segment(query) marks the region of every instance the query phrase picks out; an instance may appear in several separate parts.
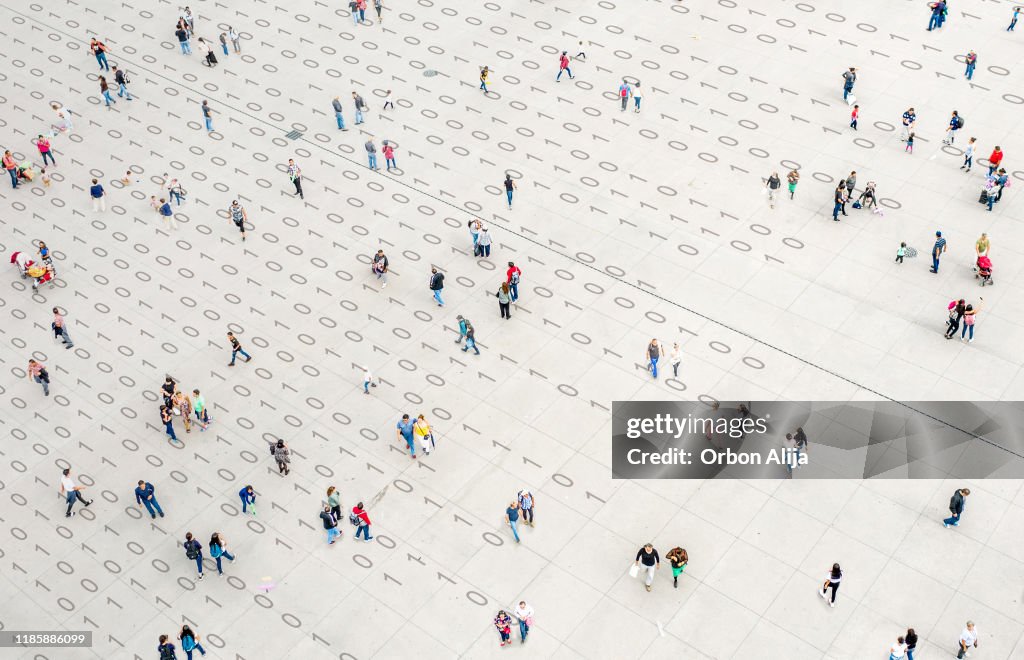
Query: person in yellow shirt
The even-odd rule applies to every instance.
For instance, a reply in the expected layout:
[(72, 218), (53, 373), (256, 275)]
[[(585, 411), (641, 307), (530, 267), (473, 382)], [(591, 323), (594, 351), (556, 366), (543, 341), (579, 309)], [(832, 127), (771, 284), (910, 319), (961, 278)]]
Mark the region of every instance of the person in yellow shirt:
[(424, 454), (429, 455), (434, 447), (434, 441), (432, 435), (432, 431), (431, 427), (425, 418), (423, 414), (419, 414), (413, 426), (413, 432), (415, 437), (419, 439)]

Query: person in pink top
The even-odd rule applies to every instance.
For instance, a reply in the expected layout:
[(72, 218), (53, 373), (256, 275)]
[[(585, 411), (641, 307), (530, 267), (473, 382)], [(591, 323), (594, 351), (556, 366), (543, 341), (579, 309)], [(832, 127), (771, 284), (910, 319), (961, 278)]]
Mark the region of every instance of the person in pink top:
[(386, 161), (386, 169), (389, 170), (393, 168), (397, 169), (397, 165), (395, 161), (394, 154), (395, 149), (394, 144), (388, 141), (384, 141), (382, 151)]
[(37, 139), (36, 145), (38, 150), (41, 155), (43, 162), (43, 166), (45, 167), (47, 163), (47, 158), (55, 167), (56, 163), (52, 154), (50, 142), (44, 135), (40, 134)]

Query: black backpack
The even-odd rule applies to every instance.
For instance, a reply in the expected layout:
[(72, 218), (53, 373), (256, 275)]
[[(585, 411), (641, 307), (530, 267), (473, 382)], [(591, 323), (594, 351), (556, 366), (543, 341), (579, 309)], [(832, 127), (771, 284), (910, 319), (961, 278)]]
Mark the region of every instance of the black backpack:
[(199, 551), (194, 542), (187, 542), (185, 547), (186, 551), (186, 555), (188, 559), (193, 560), (197, 559), (199, 555)]
[(176, 656), (173, 645), (167, 643), (160, 646), (160, 660), (176, 660)]
[(353, 512), (349, 514), (349, 520), (352, 525), (357, 526), (361, 526), (362, 522), (361, 518), (357, 514)]
[(957, 120), (957, 127), (958, 129), (962, 129), (965, 125), (965, 121), (963, 117), (958, 115)]

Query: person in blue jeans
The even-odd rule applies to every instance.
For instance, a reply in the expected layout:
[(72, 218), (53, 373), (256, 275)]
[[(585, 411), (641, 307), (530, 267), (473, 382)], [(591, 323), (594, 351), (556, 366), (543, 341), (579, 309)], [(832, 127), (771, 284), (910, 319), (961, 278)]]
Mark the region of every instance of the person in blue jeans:
[(209, 107), (207, 99), (202, 102), (201, 108), (205, 124), (206, 129), (209, 133), (213, 131), (212, 116), (212, 109)]
[(975, 70), (977, 59), (977, 54), (972, 49), (967, 55), (965, 59), (966, 63), (965, 77), (969, 80), (971, 80), (973, 76)]
[(937, 2), (932, 5), (932, 12), (927, 30), (930, 31), (941, 26), (941, 20), (942, 12), (944, 8), (944, 4), (940, 2)]
[(937, 274), (939, 268), (941, 255), (946, 251), (946, 241), (942, 236), (941, 231), (937, 231), (935, 235), (936, 237), (936, 241), (933, 247), (932, 254), (932, 260), (933, 264), (930, 272)]
[(140, 480), (135, 491), (137, 502), (140, 508), (144, 505), (150, 514), (151, 518), (155, 519), (158, 512), (161, 517), (164, 517), (164, 513), (155, 497), (153, 484)]
[(1011, 21), (1006, 31), (1014, 31), (1015, 26), (1018, 20), (1019, 15), (1021, 11), (1021, 7), (1015, 7), (1012, 14)]
[(244, 357), (246, 362), (251, 361), (252, 357), (243, 349), (239, 341), (230, 330), (227, 334), (228, 339), (232, 345), (231, 362), (227, 365), (230, 367), (235, 365), (237, 355), (240, 354)]
[(404, 439), (407, 444), (411, 458), (416, 459), (414, 436), (413, 431), (414, 425), (408, 414), (404, 414), (396, 426), (398, 437)]
[(649, 361), (649, 369), (655, 379), (658, 377), (657, 365), (662, 353), (662, 350), (657, 339), (652, 339), (647, 348), (647, 357)]
[(368, 159), (368, 167), (373, 170), (379, 169), (377, 163), (377, 150), (372, 137), (364, 144)]
[(371, 522), (363, 506), (363, 502), (359, 502), (352, 510), (352, 515), (357, 521), (357, 528), (355, 537), (357, 541), (361, 534), (366, 542), (372, 541), (373, 537), (370, 533)]
[(466, 341), (465, 345), (461, 350), (466, 353), (471, 348), (474, 350), (476, 355), (481, 355), (475, 341), (475, 328), (468, 322), (466, 322), (466, 332), (465, 337)]
[(98, 63), (101, 70), (110, 70), (106, 55), (106, 46), (101, 42), (94, 38), (90, 41), (90, 50), (94, 55)]
[(343, 131), (347, 130), (345, 124), (343, 113), (343, 107), (339, 97), (337, 96), (332, 100), (332, 105), (335, 115), (338, 129)]
[(175, 651), (175, 647), (172, 643), (168, 641), (168, 635), (160, 635), (157, 649), (160, 660), (176, 660), (177, 658)]
[(512, 207), (513, 193), (517, 186), (512, 178), (510, 174), (506, 174), (504, 185), (506, 192), (509, 211)]
[(199, 642), (199, 636), (195, 634), (187, 624), (183, 625), (178, 637), (182, 644), (182, 648), (185, 652), (188, 660), (193, 660), (193, 651), (198, 650), (202, 656), (206, 655), (205, 650)]
[(944, 527), (959, 526), (959, 521), (965, 507), (965, 499), (970, 493), (969, 489), (963, 488), (954, 492), (949, 504), (949, 509), (952, 515), (948, 518), (943, 520)]
[(218, 572), (219, 575), (223, 575), (222, 564), (222, 558), (225, 558), (233, 562), (236, 558), (226, 550), (226, 541), (216, 532), (212, 534), (209, 545), (210, 556), (215, 559)]
[(170, 408), (162, 404), (160, 409), (161, 421), (165, 427), (165, 432), (172, 441), (176, 442), (178, 441), (173, 425), (173, 415)]
[(505, 521), (509, 526), (513, 534), (516, 543), (520, 543), (520, 540), (517, 527), (519, 519), (519, 502), (513, 501), (508, 506), (505, 513)]
[(185, 534), (185, 541), (183, 544), (187, 558), (196, 562), (199, 580), (203, 580), (202, 546), (198, 541), (194, 539), (190, 531)]
[(242, 503), (242, 514), (246, 513), (247, 508), (251, 509), (254, 516), (256, 515), (256, 510), (255, 505), (256, 495), (252, 486), (247, 484), (244, 488), (239, 491), (239, 496)]

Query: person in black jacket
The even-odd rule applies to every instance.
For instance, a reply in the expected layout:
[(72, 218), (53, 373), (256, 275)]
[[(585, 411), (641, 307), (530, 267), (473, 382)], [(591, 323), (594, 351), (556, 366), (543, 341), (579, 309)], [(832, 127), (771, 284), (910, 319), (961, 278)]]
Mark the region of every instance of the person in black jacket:
[(445, 303), (441, 297), (441, 291), (443, 288), (444, 274), (439, 272), (436, 268), (431, 268), (431, 273), (432, 273), (429, 284), (429, 288), (433, 291), (434, 298), (437, 302), (438, 306), (443, 307)]
[(965, 499), (970, 493), (969, 489), (963, 488), (954, 492), (949, 504), (949, 509), (952, 514), (950, 518), (945, 519), (943, 522), (944, 527), (955, 526), (959, 526), (959, 521), (965, 506)]
[(339, 535), (337, 519), (329, 504), (325, 504), (324, 509), (319, 515), (323, 523), (327, 536), (327, 541), (329, 545), (335, 543), (336, 539)]
[(660, 557), (657, 551), (651, 543), (647, 543), (638, 551), (635, 561), (635, 565), (638, 566), (642, 563), (645, 571), (645, 587), (648, 592), (651, 592), (655, 571), (660, 569)]
[(916, 649), (916, 645), (919, 638), (913, 628), (909, 628), (906, 633), (904, 640), (907, 647), (907, 660), (913, 660), (913, 654)]

